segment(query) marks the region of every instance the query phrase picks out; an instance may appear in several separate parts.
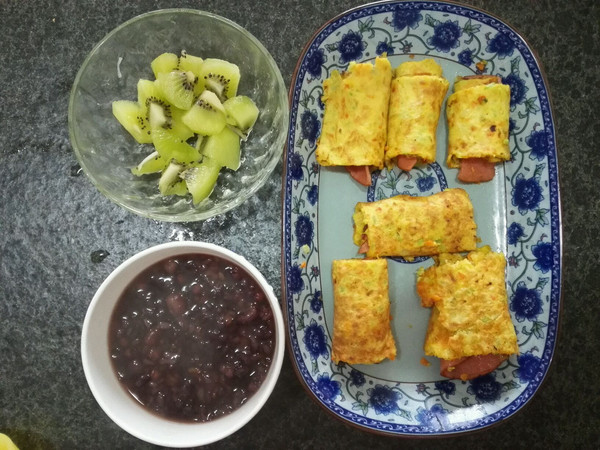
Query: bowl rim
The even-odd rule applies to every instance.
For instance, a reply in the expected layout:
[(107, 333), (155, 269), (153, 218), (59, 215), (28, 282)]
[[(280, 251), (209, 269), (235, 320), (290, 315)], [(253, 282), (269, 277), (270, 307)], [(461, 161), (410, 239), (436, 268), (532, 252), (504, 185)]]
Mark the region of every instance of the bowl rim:
[[(190, 222), (204, 220), (227, 212), (237, 207), (255, 194), (266, 182), (272, 174), (276, 166), (282, 158), (289, 128), (289, 104), (287, 88), (278, 65), (269, 51), (250, 31), (228, 18), (204, 10), (189, 8), (165, 8), (144, 13), (136, 16), (122, 23), (107, 33), (87, 54), (75, 77), (69, 96), (68, 113), (68, 125), (70, 144), (79, 164), (96, 189), (112, 202), (127, 210), (145, 218), (169, 222)], [(205, 16), (223, 23), (238, 31), (254, 44), (265, 57), (281, 90), (279, 94), (279, 105), (282, 109), (283, 119), (281, 124), (282, 128), (276, 140), (276, 146), (280, 147), (280, 151), (274, 152), (263, 169), (264, 175), (259, 176), (254, 184), (250, 186), (248, 190), (225, 203), (220, 204), (218, 208), (214, 208), (204, 211), (194, 211), (194, 206), (190, 207), (189, 214), (181, 215), (176, 215), (165, 213), (151, 212), (126, 204), (115, 195), (103, 187), (86, 165), (81, 156), (78, 142), (74, 130), (75, 126), (74, 111), (76, 93), (81, 79), (92, 59), (103, 45), (118, 32), (132, 24), (154, 16), (169, 14), (191, 14), (201, 16)]]
[[(271, 286), (257, 268), (244, 257), (224, 247), (206, 242), (192, 241), (174, 241), (153, 246), (135, 254), (124, 261), (107, 276), (95, 293), (87, 309), (83, 323), (80, 344), (81, 360), (86, 381), (91, 392), (97, 403), (108, 417), (123, 430), (143, 441), (167, 447), (192, 447), (210, 444), (230, 436), (249, 422), (259, 412), (270, 397), (279, 378), (285, 352), (285, 340), (284, 321), (280, 303)], [(131, 274), (126, 276), (128, 285), (141, 271), (170, 256), (180, 255), (189, 253), (212, 254), (237, 263), (251, 275), (266, 295), (272, 310), (275, 323), (276, 336), (273, 357), (267, 376), (258, 391), (251, 397), (249, 401), (231, 413), (211, 421), (198, 423), (185, 423), (163, 418), (148, 411), (131, 397), (122, 386), (119, 396), (125, 403), (127, 397), (135, 408), (139, 408), (141, 416), (149, 417), (179, 431), (204, 428), (210, 431), (200, 436), (187, 432), (183, 438), (175, 439), (173, 434), (166, 436), (149, 436), (148, 427), (136, 428), (131, 421), (126, 420), (103, 395), (102, 375), (93, 371), (93, 348), (98, 345), (90, 340), (90, 331), (95, 317), (99, 314), (100, 302), (104, 300), (110, 287), (120, 275), (132, 268)], [(231, 417), (237, 413), (241, 417), (225, 430), (217, 431), (214, 425), (217, 421)], [(111, 315), (118, 298), (113, 300), (109, 311)]]

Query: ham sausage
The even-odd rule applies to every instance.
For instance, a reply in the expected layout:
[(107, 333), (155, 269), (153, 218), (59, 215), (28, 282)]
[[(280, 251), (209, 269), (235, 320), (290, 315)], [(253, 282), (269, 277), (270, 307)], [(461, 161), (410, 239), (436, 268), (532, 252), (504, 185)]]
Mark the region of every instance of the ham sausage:
[(470, 183), (477, 183), (489, 181), (493, 179), (495, 174), (495, 164), (481, 158), (466, 158), (460, 160), (460, 167), (458, 175), (459, 181)]
[(369, 166), (345, 166), (350, 174), (356, 181), (362, 185), (366, 186), (370, 186), (372, 181), (370, 170)]
[(498, 354), (490, 354), (486, 355), (480, 355), (461, 358), (453, 360), (441, 360), (440, 367), (440, 374), (445, 377), (455, 379), (467, 380), (475, 378), (479, 376), (487, 374), (493, 371), (504, 361), (508, 358), (508, 355)]
[(417, 157), (411, 157), (403, 155), (399, 155), (396, 160), (397, 165), (401, 170), (405, 171), (409, 171), (413, 168), (417, 161)]
[(367, 253), (368, 249), (369, 251), (369, 246), (368, 241), (365, 240), (360, 247), (358, 251), (359, 254), (362, 254)]

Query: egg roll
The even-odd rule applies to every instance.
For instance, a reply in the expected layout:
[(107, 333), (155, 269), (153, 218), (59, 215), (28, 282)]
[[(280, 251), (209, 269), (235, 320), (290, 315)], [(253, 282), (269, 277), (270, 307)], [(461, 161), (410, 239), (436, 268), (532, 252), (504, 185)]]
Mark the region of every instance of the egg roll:
[(448, 127), (448, 150), (446, 163), (449, 168), (459, 168), (463, 162), (481, 161), (491, 164), (510, 160), (509, 133), (510, 87), (501, 83), (500, 77), (495, 76), (457, 77), (454, 86), (454, 91), (447, 101), (446, 111)]
[(390, 308), (387, 259), (347, 259), (345, 260), (334, 260), (332, 264), (332, 273), (334, 293), (334, 312), (332, 350), (332, 360), (336, 363), (342, 361), (349, 364), (372, 364), (380, 362), (386, 358), (393, 360), (396, 355), (396, 345), (390, 328)]
[(401, 64), (396, 70), (391, 85), (388, 125), (387, 146), (385, 156), (387, 166), (398, 160), (398, 156), (412, 158), (414, 162), (430, 164), (436, 160), (436, 131), (443, 101), (449, 86), (449, 81), (442, 77), (442, 68), (432, 58), (421, 61), (409, 61)]
[(389, 61), (384, 57), (376, 57), (374, 64), (351, 62), (346, 72), (342, 73), (334, 70), (329, 78), (324, 81), (322, 100), (325, 106), (322, 128), (316, 151), (317, 162), (324, 166), (373, 166), (377, 168), (383, 168), (387, 129), (387, 123), (390, 87), (392, 73)]
[(476, 249), (476, 225), (474, 220), (472, 203), (466, 191), (459, 188), (452, 188), (429, 196), (421, 197), (401, 195), (373, 202), (357, 202), (353, 216), (354, 227), (353, 242), (360, 247), (359, 253), (366, 253), (366, 257), (400, 256), (405, 258), (436, 255), (440, 253), (468, 251)]
[[(482, 357), (488, 355), (499, 355), (498, 363), (510, 355), (518, 352), (517, 338), (508, 308), (505, 278), (506, 261), (503, 254), (491, 251), (489, 245), (468, 253), (466, 257), (456, 254), (441, 254), (435, 265), (426, 269), (420, 268), (417, 275), (417, 290), (422, 306), (432, 308), (424, 345), (425, 354), (447, 360), (462, 360), (467, 357)], [(468, 374), (461, 374), (460, 378), (469, 379)]]

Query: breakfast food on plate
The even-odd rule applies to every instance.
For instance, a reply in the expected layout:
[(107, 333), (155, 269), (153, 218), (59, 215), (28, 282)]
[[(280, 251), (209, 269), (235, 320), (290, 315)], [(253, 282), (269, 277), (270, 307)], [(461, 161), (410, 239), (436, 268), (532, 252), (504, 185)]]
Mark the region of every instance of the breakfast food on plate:
[(210, 254), (182, 254), (155, 263), (144, 270), (123, 290), (112, 312), (108, 339), (111, 362), (117, 379), (139, 404), (155, 414), (181, 422), (206, 422), (231, 413), (251, 398), (265, 380), (273, 359), (276, 338), (274, 317), (268, 298), (251, 274), (234, 262)]
[(451, 168), (459, 168), (458, 180), (465, 182), (484, 182), (493, 179), (495, 171), (495, 163), (510, 160), (509, 134), (510, 87), (501, 83), (500, 77), (483, 75), (481, 76), (457, 77), (454, 86), (454, 93), (448, 98), (446, 110), (448, 126), (448, 144), (447, 165)]
[(396, 163), (400, 169), (408, 171), (417, 163), (433, 163), (436, 158), (436, 132), (442, 104), (450, 83), (442, 75), (442, 68), (432, 59), (426, 59), (421, 61), (409, 61), (401, 64), (395, 71), (391, 84), (391, 88), (388, 119), (387, 142), (385, 157), (387, 162)]
[(334, 325), (332, 344), (332, 360), (337, 363), (341, 361), (350, 364), (372, 364), (380, 362), (386, 358), (395, 360), (396, 346), (390, 329), (390, 303), (388, 291), (388, 268), (386, 259), (349, 259), (347, 260), (334, 260), (332, 264), (332, 273), (334, 293)]
[(509, 312), (505, 282), (505, 256), (501, 253), (492, 252), (488, 245), (469, 253), (464, 257), (458, 254), (441, 254), (435, 265), (426, 269), (420, 267), (417, 277), (417, 290), (422, 306), (432, 308), (424, 346), (425, 354), (441, 358), (441, 374), (446, 377), (467, 380), (493, 371), (512, 354), (518, 353), (517, 338)]
[(325, 106), (322, 128), (316, 151), (317, 162), (324, 166), (344, 166), (359, 183), (369, 186), (371, 182), (370, 168), (382, 168), (384, 164), (384, 153), (386, 142), (386, 135), (391, 76), (392, 72), (390, 62), (384, 57), (376, 57), (374, 64), (351, 62), (346, 72), (341, 74), (335, 69), (324, 83), (322, 100)]
[(227, 61), (213, 58), (202, 59), (182, 51), (180, 57), (173, 53), (164, 53), (155, 58), (150, 65), (156, 80), (140, 79), (137, 85), (138, 101), (118, 100), (112, 104), (113, 115), (139, 144), (154, 144), (154, 149), (130, 171), (137, 176), (160, 173), (159, 190), (162, 195), (192, 195), (193, 204), (197, 204), (209, 196), (214, 188), (222, 167), (236, 171), (241, 165), (241, 142), (246, 140), (259, 115), (258, 106), (248, 97), (236, 94), (241, 77), (238, 66)]
[(416, 197), (408, 195), (401, 195), (373, 202), (358, 202), (353, 215), (354, 227), (353, 241), (359, 247), (359, 253), (365, 253), (367, 257), (401, 256), (406, 258), (435, 255), (440, 253), (468, 251), (476, 249), (476, 226), (473, 216), (473, 206), (467, 193), (463, 189), (453, 188), (425, 197)]

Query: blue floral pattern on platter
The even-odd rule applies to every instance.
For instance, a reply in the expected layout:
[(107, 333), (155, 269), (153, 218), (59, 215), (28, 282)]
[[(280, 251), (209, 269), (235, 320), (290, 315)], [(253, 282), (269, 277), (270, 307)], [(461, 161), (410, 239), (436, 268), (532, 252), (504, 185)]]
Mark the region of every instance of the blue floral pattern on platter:
[[(424, 436), (452, 434), (480, 429), (513, 415), (532, 398), (546, 375), (554, 352), (560, 307), (561, 267), (560, 206), (554, 128), (547, 89), (538, 64), (529, 47), (515, 31), (497, 18), (465, 6), (441, 2), (409, 2), (375, 2), (352, 10), (329, 22), (312, 40), (302, 56), (292, 86), (292, 103), (285, 169), (284, 202), (284, 299), (291, 352), (300, 377), (318, 402), (335, 415), (367, 430), (395, 435)], [(507, 289), (510, 310), (517, 334), (520, 351), (492, 373), (466, 382), (441, 378), (410, 382), (375, 376), (358, 367), (330, 362), (331, 324), (326, 321), (325, 305), (332, 300), (323, 296), (318, 224), (320, 214), (327, 214), (327, 208), (319, 209), (321, 170), (315, 159), (315, 149), (320, 132), (324, 106), (320, 99), (323, 81), (335, 70), (344, 70), (351, 61), (369, 61), (385, 52), (391, 58), (412, 55), (425, 55), (459, 64), (473, 74), (495, 74), (511, 87), (510, 143), (512, 159), (503, 166), (500, 192), (506, 212), (503, 250), (507, 258)], [(372, 201), (398, 194), (429, 195), (449, 187), (446, 177), (456, 175), (442, 164), (435, 163), (406, 173), (397, 169), (376, 173), (363, 201)]]

